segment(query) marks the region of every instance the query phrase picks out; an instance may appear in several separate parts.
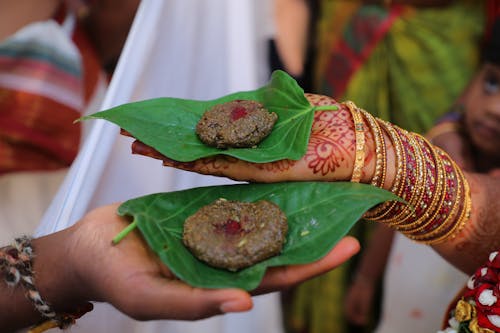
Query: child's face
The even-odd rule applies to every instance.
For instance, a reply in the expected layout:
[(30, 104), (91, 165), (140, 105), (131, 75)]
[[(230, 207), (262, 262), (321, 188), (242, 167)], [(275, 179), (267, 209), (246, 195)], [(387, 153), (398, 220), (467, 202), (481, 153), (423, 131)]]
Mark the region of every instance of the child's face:
[(465, 114), (465, 126), (474, 146), (484, 154), (489, 155), (493, 158), (500, 157), (500, 66), (488, 63), (483, 65), (480, 71), (474, 79), (465, 96), (464, 101), (466, 113)]

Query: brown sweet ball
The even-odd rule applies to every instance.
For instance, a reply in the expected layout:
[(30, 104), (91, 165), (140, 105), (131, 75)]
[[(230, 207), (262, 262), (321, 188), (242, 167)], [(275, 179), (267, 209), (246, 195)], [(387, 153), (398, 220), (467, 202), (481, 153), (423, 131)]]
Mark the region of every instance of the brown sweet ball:
[(269, 135), (278, 117), (276, 113), (269, 112), (261, 103), (250, 100), (235, 100), (213, 106), (205, 112), (196, 127), (196, 132), (201, 141), (207, 145), (221, 149), (232, 148), (245, 148), (254, 147)]
[(186, 247), (199, 259), (214, 267), (235, 271), (252, 265), (280, 253), (285, 242), (288, 226), (286, 216), (275, 203), (263, 200), (253, 203), (234, 201), (229, 201), (225, 199), (218, 199), (212, 203), (202, 207), (194, 214), (187, 218), (184, 224), (183, 241)]

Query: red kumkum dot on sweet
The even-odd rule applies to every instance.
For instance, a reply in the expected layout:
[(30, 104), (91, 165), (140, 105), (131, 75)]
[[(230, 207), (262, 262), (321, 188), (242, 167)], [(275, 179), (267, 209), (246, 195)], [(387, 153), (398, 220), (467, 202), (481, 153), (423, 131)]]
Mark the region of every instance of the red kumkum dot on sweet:
[(246, 108), (242, 107), (235, 107), (231, 112), (231, 120), (234, 121), (235, 121), (242, 118), (247, 116), (248, 114), (248, 112)]
[(242, 232), (242, 230), (241, 226), (239, 222), (232, 219), (229, 219), (222, 224), (217, 225), (217, 230), (223, 232), (227, 235), (236, 235)]

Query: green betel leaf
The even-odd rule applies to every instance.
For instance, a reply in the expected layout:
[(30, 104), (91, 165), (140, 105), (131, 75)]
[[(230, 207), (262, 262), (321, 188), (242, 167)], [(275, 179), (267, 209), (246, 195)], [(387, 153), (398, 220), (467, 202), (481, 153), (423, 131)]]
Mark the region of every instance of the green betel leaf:
[[(304, 92), (294, 79), (282, 71), (274, 71), (268, 84), (254, 91), (237, 92), (214, 100), (202, 101), (173, 98), (160, 98), (125, 104), (81, 118), (82, 119), (100, 118), (114, 123), (130, 133), (140, 141), (152, 147), (169, 158), (177, 161), (186, 162), (219, 154), (229, 155), (242, 160), (259, 163), (269, 162), (284, 159), (298, 160), (305, 154), (311, 130), (315, 109), (322, 109), (326, 107), (313, 107), (304, 96)], [(236, 148), (223, 150), (205, 145), (198, 137), (195, 132), (196, 125), (205, 111), (217, 104), (231, 101), (236, 99), (253, 100), (263, 103), (270, 112), (274, 112), (278, 115), (278, 119), (271, 133), (255, 148)], [(335, 106), (328, 107), (334, 110)]]
[[(203, 187), (174, 192), (154, 194), (130, 200), (121, 205), (118, 210), (119, 215), (133, 216), (133, 222), (127, 232), (137, 225), (149, 245), (178, 278), (193, 286), (208, 288), (238, 287), (248, 291), (258, 287), (267, 267), (308, 263), (320, 259), (342, 238), (370, 207), (387, 200), (397, 200), (397, 197), (390, 192), (369, 185), (344, 182), (331, 183), (323, 182), (292, 182), (272, 184), (245, 184)], [(289, 229), (284, 247), (281, 254), (236, 272), (229, 271), (212, 267), (194, 257), (182, 243), (183, 224), (186, 218), (203, 206), (211, 203), (219, 198), (249, 202), (253, 202), (264, 199), (276, 203), (286, 215), (288, 219)]]

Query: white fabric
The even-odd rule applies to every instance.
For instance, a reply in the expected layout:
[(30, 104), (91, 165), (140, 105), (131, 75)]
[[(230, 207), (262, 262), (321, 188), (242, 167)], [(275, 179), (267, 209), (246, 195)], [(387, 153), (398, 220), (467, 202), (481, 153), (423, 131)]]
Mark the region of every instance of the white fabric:
[(382, 313), (381, 321), (375, 332), (380, 333), (408, 333), (437, 332), (443, 323), (444, 316), (443, 312), (465, 284), (468, 276), (452, 266), (429, 247), (414, 242), (397, 232), (394, 238), (393, 246), (388, 261), (384, 279)]
[[(167, 1), (143, 0), (103, 104), (103, 109), (130, 101), (164, 96), (204, 100), (216, 98), (231, 92), (254, 89), (266, 82), (269, 73), (262, 62), (265, 58), (260, 29), (259, 5), (267, 0), (171, 0)], [(198, 186), (230, 183), (228, 179), (197, 175), (163, 167), (159, 161), (130, 154), (130, 139), (117, 135), (118, 129), (114, 125), (101, 121), (95, 121), (93, 128), (56, 199), (47, 213), (38, 232), (43, 234), (64, 228), (75, 222), (88, 210), (97, 206), (159, 191), (170, 191)], [(97, 304), (95, 310), (81, 319), (67, 332), (88, 333), (102, 332), (145, 333), (166, 332), (170, 333), (209, 332), (247, 332), (278, 333), (282, 331), (279, 299), (277, 294), (254, 297), (255, 308), (247, 313), (226, 315), (195, 322), (169, 321), (136, 322), (127, 318), (107, 305)]]

